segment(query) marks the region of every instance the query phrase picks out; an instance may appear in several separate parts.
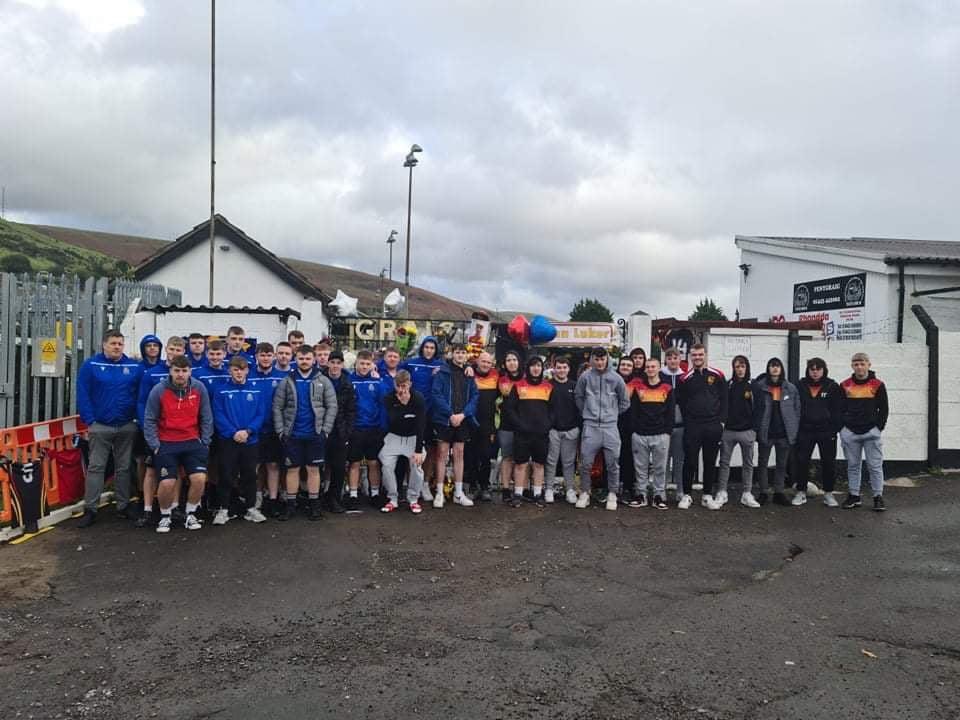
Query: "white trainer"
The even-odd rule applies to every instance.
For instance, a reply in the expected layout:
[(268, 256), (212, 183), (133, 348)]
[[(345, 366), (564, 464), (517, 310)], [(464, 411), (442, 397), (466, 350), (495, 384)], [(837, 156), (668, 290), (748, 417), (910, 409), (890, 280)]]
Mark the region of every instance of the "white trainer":
[(710, 510), (719, 510), (722, 506), (716, 503), (713, 496), (709, 494), (703, 494), (701, 501), (701, 505), (706, 508)]
[(193, 513), (189, 513), (186, 517), (185, 524), (185, 528), (188, 530), (198, 530), (202, 529), (202, 524), (196, 517)]
[(459, 494), (461, 495), (455, 495), (454, 499), (454, 503), (460, 505), (464, 507), (473, 507), (474, 503), (471, 498), (464, 493)]
[(425, 502), (434, 502), (434, 497), (427, 483), (424, 483), (421, 490), (421, 499)]
[(436, 509), (442, 509), (444, 506), (444, 495), (442, 491), (438, 491), (434, 497), (433, 495), (433, 507)]
[(759, 508), (761, 507), (751, 492), (744, 492), (741, 496), (740, 500), (740, 504), (749, 508)]
[(617, 510), (618, 503), (616, 494), (612, 492), (609, 492), (607, 497), (606, 504), (606, 510), (613, 511)]
[(828, 507), (834, 508), (839, 507), (839, 503), (836, 498), (833, 492), (825, 492), (823, 499), (823, 504)]
[(216, 513), (212, 523), (215, 526), (225, 525), (229, 520), (230, 518), (228, 510), (224, 508), (220, 508)]
[(544, 490), (544, 499), (545, 503), (549, 504), (553, 504), (555, 501), (555, 497), (553, 488), (549, 487)]
[(684, 493), (678, 503), (678, 508), (685, 510), (690, 509), (693, 503), (693, 497)]
[(585, 509), (589, 508), (590, 504), (590, 496), (589, 492), (581, 492), (576, 502), (575, 508), (580, 509)]
[(726, 505), (729, 501), (728, 492), (725, 490), (720, 490), (716, 495), (714, 499), (716, 504), (722, 507)]
[(571, 489), (566, 492), (566, 502), (572, 505), (576, 505), (578, 501), (578, 497), (576, 491), (573, 489)]
[(172, 525), (172, 518), (168, 515), (164, 515), (166, 516), (162, 516), (156, 528), (156, 533), (169, 533), (171, 529)]
[(254, 507), (249, 509), (248, 509), (244, 516), (244, 520), (255, 523), (261, 523), (267, 521), (266, 517), (258, 508)]
[(802, 492), (797, 492), (793, 497), (791, 503), (794, 506), (801, 506), (807, 503), (807, 495)]
[(819, 496), (824, 495), (824, 491), (813, 482), (808, 481), (807, 485), (806, 494), (809, 497), (815, 497)]

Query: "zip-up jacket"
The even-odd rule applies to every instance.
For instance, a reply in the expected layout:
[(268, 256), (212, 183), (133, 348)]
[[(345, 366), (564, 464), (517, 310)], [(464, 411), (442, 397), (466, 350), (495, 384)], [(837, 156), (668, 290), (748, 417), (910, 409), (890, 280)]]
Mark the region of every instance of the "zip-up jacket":
[(835, 434), (841, 429), (842, 423), (843, 394), (839, 385), (826, 375), (816, 383), (807, 376), (801, 379), (798, 384), (801, 406), (800, 430), (813, 434)]
[(225, 353), (224, 365), (228, 366), (231, 359), (238, 356), (246, 359), (251, 370), (256, 366), (256, 361), (255, 350), (251, 348), (246, 350), (242, 349), (236, 353), (226, 350)]
[(387, 420), (387, 431), (401, 437), (416, 437), (415, 453), (423, 453), (424, 438), (426, 423), (426, 405), (422, 394), (412, 388), (410, 398), (405, 405), (398, 400), (395, 390), (385, 396), (383, 401)]
[(842, 382), (840, 386), (843, 393), (842, 414), (842, 425), (856, 434), (863, 434), (876, 427), (882, 432), (887, 422), (889, 413), (888, 397), (885, 384), (877, 378), (874, 372), (870, 371), (864, 380), (859, 380), (853, 375)]
[[(299, 372), (295, 370), (284, 378), (275, 390), (272, 403), (272, 418), (274, 430), (279, 437), (291, 438), (297, 418), (298, 402), (297, 384)], [(316, 371), (309, 379), (309, 397), (314, 416), (314, 432), (318, 435), (322, 434), (329, 435), (333, 427), (337, 412), (337, 399), (333, 386), (327, 377)]]
[(753, 384), (755, 414), (755, 427), (757, 431), (757, 441), (764, 444), (770, 442), (770, 430), (773, 423), (773, 414), (775, 403), (778, 399), (780, 412), (787, 440), (791, 445), (795, 443), (799, 428), (801, 407), (799, 393), (795, 385), (785, 379), (778, 385), (771, 384), (765, 373), (755, 380)]
[(335, 390), (337, 399), (337, 412), (331, 437), (335, 437), (341, 442), (347, 442), (354, 428), (356, 417), (356, 402), (357, 396), (352, 383), (347, 373), (341, 373), (340, 377), (336, 380), (328, 378)]
[(199, 358), (194, 357), (188, 350), (186, 356), (190, 362), (191, 368), (195, 370), (203, 367), (207, 364), (206, 355), (205, 351)]
[[(444, 360), (439, 355), (439, 344), (435, 337), (427, 336), (420, 343), (417, 356), (403, 361), (399, 364), (399, 369), (405, 369), (411, 374), (413, 389), (419, 391), (423, 396), (428, 408), (432, 405), (432, 386), (437, 369), (445, 365)], [(436, 350), (434, 357), (428, 360), (423, 355), (423, 347), (428, 342), (432, 342)]]
[(672, 372), (667, 368), (663, 368), (660, 372), (661, 380), (669, 384), (673, 390), (675, 402), (674, 405), (674, 427), (678, 428), (683, 426), (683, 419), (681, 409), (679, 404), (676, 400), (678, 396), (678, 388), (680, 382), (685, 372), (679, 367), (676, 372)]
[(147, 344), (152, 342), (158, 345), (162, 353), (163, 344), (160, 338), (153, 334), (148, 334), (143, 336), (139, 343), (140, 355), (140, 362), (144, 369), (152, 368), (162, 361), (158, 355), (156, 362), (151, 362), (147, 359), (145, 349)]
[(77, 402), (78, 412), (83, 422), (89, 426), (96, 422), (113, 426), (123, 425), (135, 419), (137, 398), (142, 371), (142, 365), (123, 354), (117, 361), (111, 361), (101, 352), (83, 363), (77, 377)]
[(271, 394), (266, 388), (260, 389), (248, 380), (242, 384), (238, 384), (232, 380), (214, 389), (212, 407), (216, 431), (219, 437), (231, 440), (238, 431), (245, 430), (249, 433), (246, 444), (253, 445), (259, 441), (259, 435), (267, 417), (267, 410), (263, 395)]
[(533, 379), (528, 376), (514, 384), (504, 406), (504, 410), (516, 432), (547, 435), (553, 424), (549, 403), (552, 393), (553, 387), (551, 382), (541, 378)]
[(727, 382), (728, 406), (728, 414), (725, 428), (732, 431), (743, 431), (755, 429), (756, 412), (754, 406), (753, 385), (750, 379), (748, 367), (748, 374), (742, 379), (733, 378)]
[(500, 420), (499, 429), (505, 431), (513, 431), (515, 430), (505, 413), (504, 406), (514, 384), (523, 378), (523, 373), (518, 371), (516, 375), (512, 376), (505, 370), (499, 373), (498, 382), (498, 390), (500, 398)]
[(209, 396), (203, 384), (192, 378), (184, 387), (177, 387), (169, 377), (152, 388), (147, 401), (144, 418), (144, 438), (149, 448), (156, 452), (162, 443), (184, 442), (194, 440), (198, 440), (208, 447), (213, 437), (214, 425)]
[(224, 384), (230, 380), (229, 370), (225, 362), (218, 368), (214, 368), (207, 364), (193, 370), (191, 377), (197, 380), (203, 384), (211, 395), (216, 389), (220, 385)]
[[(633, 420), (629, 403), (627, 409), (619, 414), (617, 424), (622, 444), (631, 442), (630, 437), (633, 432)], [(631, 389), (629, 383), (637, 377), (632, 372), (630, 376), (625, 376), (620, 373), (618, 368), (617, 373), (623, 381), (625, 386), (627, 397), (629, 402), (631, 398)]]
[[(434, 377), (432, 387), (431, 420), (434, 424), (446, 427), (449, 426), (449, 417), (454, 414), (456, 382), (463, 381), (463, 407), (460, 411), (465, 415), (465, 422), (477, 425), (476, 415), (478, 400), (478, 392), (476, 384), (472, 379), (463, 376), (463, 370), (458, 368), (454, 371), (451, 367), (452, 363), (447, 365), (443, 365)], [(460, 372), (461, 378), (454, 379), (453, 372)]]
[(272, 419), (272, 401), (276, 389), (289, 373), (285, 373), (273, 367), (266, 371), (262, 371), (259, 366), (253, 365), (245, 381), (260, 391), (260, 397), (264, 407), (264, 422), (261, 427), (260, 435), (270, 435), (274, 434)]
[(652, 386), (645, 378), (634, 377), (626, 386), (630, 397), (630, 412), (632, 433), (643, 436), (671, 434), (674, 426), (675, 395), (671, 386), (661, 380)]
[(477, 414), (477, 422), (482, 431), (488, 435), (494, 433), (496, 429), (496, 404), (499, 397), (499, 373), (496, 368), (492, 368), (484, 375), (475, 368), (474, 380), (478, 391)]
[(355, 429), (364, 430), (378, 428), (382, 430), (385, 426), (385, 418), (383, 410), (384, 387), (381, 381), (370, 374), (363, 376), (356, 373), (350, 373), (349, 378), (354, 388), (356, 396), (356, 410)]
[(565, 431), (579, 427), (581, 420), (575, 397), (576, 382), (568, 377), (568, 380), (562, 383), (556, 380), (551, 380), (552, 390), (549, 400), (552, 423), (552, 430)]
[(685, 424), (701, 424), (726, 423), (728, 411), (728, 401), (726, 384), (724, 374), (715, 368), (704, 367), (698, 370), (693, 368), (683, 375), (678, 390), (678, 398)]
[(585, 425), (606, 426), (615, 427), (620, 414), (629, 409), (630, 403), (623, 380), (609, 367), (602, 373), (591, 367), (578, 378), (575, 390), (575, 399)]
[(143, 425), (146, 403), (150, 393), (155, 385), (161, 382), (169, 376), (169, 367), (165, 361), (161, 361), (149, 366), (143, 365), (143, 371), (139, 385), (137, 405), (137, 419), (142, 428)]

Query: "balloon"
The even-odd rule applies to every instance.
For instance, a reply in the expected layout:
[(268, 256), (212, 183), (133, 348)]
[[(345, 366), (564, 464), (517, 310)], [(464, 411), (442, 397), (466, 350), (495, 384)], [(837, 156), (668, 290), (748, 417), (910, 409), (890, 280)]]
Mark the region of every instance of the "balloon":
[(522, 315), (518, 315), (507, 325), (507, 330), (510, 337), (516, 342), (522, 345), (528, 344), (530, 337), (530, 325), (526, 318)]
[(394, 288), (384, 299), (383, 303), (384, 313), (387, 314), (396, 314), (401, 311), (405, 304), (405, 298), (400, 292), (398, 288)]
[(550, 342), (557, 336), (557, 329), (546, 317), (538, 315), (534, 317), (530, 323), (529, 334), (530, 344), (536, 346), (545, 344)]
[(329, 304), (329, 308), (334, 308), (340, 317), (348, 317), (357, 315), (357, 298), (346, 295), (343, 291), (338, 289), (336, 296)]

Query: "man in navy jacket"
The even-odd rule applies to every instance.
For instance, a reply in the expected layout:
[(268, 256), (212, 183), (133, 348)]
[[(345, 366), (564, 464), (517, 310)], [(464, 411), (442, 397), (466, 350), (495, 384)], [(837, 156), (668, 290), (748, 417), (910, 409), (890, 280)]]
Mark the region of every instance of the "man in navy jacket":
[(137, 397), (142, 371), (142, 365), (124, 354), (124, 337), (119, 330), (112, 329), (103, 334), (102, 351), (85, 362), (78, 373), (77, 384), (77, 402), (80, 418), (87, 425), (90, 450), (86, 481), (85, 512), (78, 526), (87, 527), (95, 523), (98, 503), (103, 490), (107, 461), (112, 451), (114, 459), (115, 474), (114, 485), (118, 516), (128, 518), (131, 458), (138, 427), (135, 421)]

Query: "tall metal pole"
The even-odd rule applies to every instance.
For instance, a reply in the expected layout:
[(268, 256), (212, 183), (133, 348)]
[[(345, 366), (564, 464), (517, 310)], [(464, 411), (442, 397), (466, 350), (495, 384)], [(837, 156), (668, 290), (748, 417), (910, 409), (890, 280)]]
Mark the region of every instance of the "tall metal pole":
[(408, 201), (408, 212), (406, 234), (406, 249), (405, 272), (405, 294), (409, 305), (409, 283), (411, 235), (411, 220), (412, 198), (412, 179), (413, 165), (412, 162), (409, 166)]
[(216, 0), (211, 0), (211, 58), (210, 139), (210, 217), (209, 240), (209, 305), (214, 306), (214, 262), (215, 240), (215, 6)]
[(388, 277), (392, 282), (392, 249), (393, 243), (391, 242), (387, 244), (389, 244), (389, 269), (388, 273), (389, 273)]

